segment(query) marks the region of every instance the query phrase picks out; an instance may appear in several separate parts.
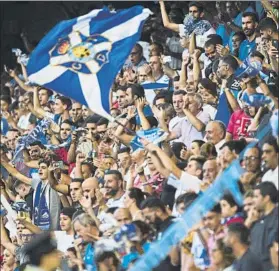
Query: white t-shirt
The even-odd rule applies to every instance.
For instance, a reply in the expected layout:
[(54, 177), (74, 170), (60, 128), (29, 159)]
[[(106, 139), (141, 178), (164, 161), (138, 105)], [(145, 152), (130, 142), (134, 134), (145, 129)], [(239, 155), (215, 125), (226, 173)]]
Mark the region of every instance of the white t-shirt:
[[(169, 177), (167, 183), (177, 189), (175, 193), (175, 200), (181, 195), (187, 192), (194, 191), (195, 193), (199, 193), (200, 189), (201, 180), (195, 176), (193, 176), (188, 173), (183, 171), (181, 177), (179, 181), (172, 173)], [(173, 207), (173, 215), (176, 216), (177, 216), (176, 207), (175, 203)]]
[(57, 241), (57, 249), (62, 252), (64, 253), (68, 250), (67, 249), (74, 246), (74, 236), (72, 235), (67, 235), (66, 231), (54, 231), (55, 237)]
[(262, 182), (264, 182), (268, 181), (274, 183), (274, 184), (276, 187), (278, 191), (278, 166), (273, 170), (271, 169), (266, 172), (262, 178)]
[(22, 115), (19, 119), (17, 125), (20, 128), (24, 130), (27, 130), (30, 123), (29, 121), (31, 114), (31, 113), (26, 114), (28, 115)]
[(124, 194), (118, 199), (114, 199), (112, 198), (107, 201), (106, 205), (110, 208), (124, 208), (124, 202), (125, 194)]
[(210, 115), (210, 119), (213, 120), (214, 120), (217, 112), (217, 109), (214, 107), (208, 104), (204, 104), (203, 107), (203, 111), (208, 113)]

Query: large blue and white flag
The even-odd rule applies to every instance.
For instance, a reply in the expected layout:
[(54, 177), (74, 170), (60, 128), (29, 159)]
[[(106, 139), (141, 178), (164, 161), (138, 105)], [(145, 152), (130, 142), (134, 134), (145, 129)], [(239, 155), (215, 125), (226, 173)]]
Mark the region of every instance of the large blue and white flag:
[(61, 22), (57, 25), (45, 36), (34, 50), (31, 55), (28, 63), (27, 70), (29, 81), (53, 90), (71, 98), (85, 105), (98, 114), (112, 120), (114, 119), (109, 115), (109, 94), (110, 88), (118, 72), (122, 67), (130, 52), (135, 44), (140, 38), (142, 28), (145, 20), (151, 13), (151, 11), (140, 6), (135, 7), (117, 12), (110, 12), (108, 8), (100, 10), (95, 10), (83, 16), (70, 20)]

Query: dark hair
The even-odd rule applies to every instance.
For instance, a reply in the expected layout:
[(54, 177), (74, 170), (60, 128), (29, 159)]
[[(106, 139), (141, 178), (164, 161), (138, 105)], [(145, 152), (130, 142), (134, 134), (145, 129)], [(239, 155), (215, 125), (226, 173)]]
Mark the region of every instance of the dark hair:
[(235, 206), (237, 207), (237, 211), (235, 212), (239, 212), (241, 211), (241, 207), (236, 203), (232, 195), (227, 193), (225, 193), (222, 199), (223, 200), (227, 202), (230, 206), (231, 207), (235, 207)]
[(182, 162), (177, 162), (176, 166), (183, 171), (184, 171), (184, 170), (187, 166), (188, 162), (186, 161), (180, 161)]
[(173, 96), (178, 95), (186, 95), (187, 94), (186, 91), (182, 90), (177, 90), (179, 91), (174, 91), (173, 94)]
[(43, 149), (47, 149), (46, 148), (40, 141), (35, 141), (31, 143), (30, 142), (29, 146), (38, 146)]
[(109, 122), (108, 119), (102, 117), (102, 118), (99, 119), (97, 123), (97, 126), (106, 125), (107, 126)]
[(241, 41), (245, 40), (246, 38), (245, 34), (241, 31), (237, 31), (239, 32), (235, 32), (232, 36), (232, 37), (235, 36), (239, 36), (241, 39)]
[(88, 116), (85, 120), (84, 122), (86, 126), (87, 123), (92, 123), (97, 124), (97, 123), (101, 118), (101, 117), (97, 115), (92, 115), (94, 116)]
[(171, 146), (171, 148), (173, 152), (173, 153), (177, 159), (181, 159), (180, 157), (180, 153), (183, 148), (187, 149), (186, 145), (182, 142), (173, 142)]
[(199, 81), (199, 82), (209, 93), (215, 97), (219, 96), (218, 95), (217, 91), (217, 87), (216, 83), (212, 82), (211, 80), (207, 78), (204, 78)]
[(237, 67), (238, 69), (239, 65), (236, 59), (231, 55), (228, 55), (221, 58), (222, 63), (223, 62), (230, 66), (234, 71), (237, 70)]
[(40, 159), (38, 163), (38, 165), (43, 164), (43, 163), (47, 165), (49, 168), (50, 164), (50, 160), (42, 159)]
[(257, 57), (261, 58), (262, 62), (263, 61), (265, 57), (264, 56), (261, 52), (257, 51), (255, 51), (251, 53), (250, 56), (251, 57)]
[(140, 220), (136, 220), (132, 222), (132, 224), (136, 225), (137, 229), (138, 227), (139, 229), (143, 236), (144, 235), (148, 235), (150, 234), (152, 230), (150, 226), (146, 223)]
[(192, 203), (193, 202), (198, 198), (198, 195), (196, 193), (192, 192), (186, 192), (188, 193), (181, 194), (176, 200), (176, 205), (181, 204), (179, 203), (184, 203), (185, 209), (189, 207)]
[(166, 100), (165, 101), (165, 103), (172, 103), (172, 92), (165, 90), (161, 90), (161, 91), (157, 93), (153, 100), (153, 105), (155, 105), (157, 100), (162, 99)]
[(267, 144), (273, 147), (276, 153), (278, 153), (279, 151), (279, 147), (275, 138), (271, 136), (263, 143), (266, 144)]
[(67, 106), (66, 110), (69, 110), (72, 104), (71, 100), (68, 98), (64, 96), (59, 96), (55, 98), (60, 100), (62, 104)]
[(212, 212), (216, 213), (221, 214), (221, 207), (219, 203), (215, 205), (210, 212)]
[(217, 60), (213, 60), (215, 61), (213, 62), (211, 67), (212, 67), (211, 71), (212, 69), (212, 73), (216, 73), (218, 69), (218, 66), (220, 61), (218, 58)]
[(145, 96), (145, 92), (143, 87), (139, 84), (131, 84), (133, 85), (129, 85), (128, 88), (131, 88), (132, 97), (137, 96), (139, 98), (144, 98)]
[(226, 268), (232, 265), (235, 259), (234, 255), (233, 254), (232, 248), (226, 246), (223, 240), (224, 239), (218, 239), (215, 241), (219, 250), (222, 251), (223, 257), (223, 261), (225, 266), (224, 267)]
[(221, 36), (217, 34), (211, 34), (207, 36), (207, 39), (209, 39), (213, 42), (211, 43), (215, 45), (219, 44), (221, 45), (223, 44), (223, 40)]
[(151, 45), (154, 45), (158, 48), (159, 52), (159, 53), (163, 53), (164, 52), (164, 48), (163, 45), (157, 42), (152, 42)]
[(61, 128), (61, 125), (65, 123), (66, 124), (70, 125), (71, 127), (76, 125), (69, 119), (67, 119), (63, 121), (60, 125)]
[(253, 21), (253, 22), (257, 22), (258, 24), (259, 20), (258, 15), (256, 13), (252, 12), (245, 12), (242, 14), (242, 18), (247, 17), (251, 17)]
[(162, 212), (166, 213), (166, 208), (163, 202), (163, 201), (156, 197), (152, 196), (147, 198), (141, 203), (140, 208), (142, 210), (146, 208), (157, 208), (161, 209)]
[(47, 92), (48, 97), (52, 96), (53, 95), (53, 91), (44, 87), (39, 87), (38, 90), (38, 92), (42, 90), (46, 90)]
[(231, 150), (229, 151), (233, 151), (237, 154), (240, 154), (245, 148), (247, 144), (247, 142), (243, 139), (239, 140), (232, 140), (228, 141), (222, 145), (220, 149), (224, 149), (222, 148), (227, 147)]
[(249, 230), (244, 224), (240, 223), (233, 223), (228, 225), (228, 232), (232, 233), (237, 236), (237, 237), (242, 244), (250, 245), (249, 244), (249, 240), (250, 232)]
[(135, 199), (136, 203), (136, 205), (139, 209), (142, 201), (143, 202), (145, 198), (145, 194), (142, 190), (138, 188), (133, 187), (128, 190), (128, 195), (131, 199)]
[(138, 43), (136, 43), (134, 47), (136, 47), (139, 51), (140, 54), (143, 54), (143, 47)]
[(254, 190), (260, 190), (262, 197), (269, 196), (272, 203), (277, 203), (278, 201), (278, 191), (274, 183), (267, 181), (261, 183), (254, 188)]
[(273, 19), (269, 18), (266, 18), (262, 19), (259, 23), (258, 28), (259, 32), (260, 30), (264, 31), (269, 29), (273, 31), (271, 32), (275, 32), (277, 31), (277, 27), (276, 24)]
[(205, 143), (203, 140), (195, 139), (197, 140), (193, 140), (192, 143), (198, 143), (196, 144), (200, 147), (199, 148)]
[(0, 97), (0, 101), (1, 100), (5, 102), (10, 105), (12, 101), (10, 96), (5, 95), (1, 95)]
[(206, 161), (206, 158), (203, 156), (199, 155), (195, 155), (194, 157), (194, 155), (190, 157), (189, 160), (190, 161), (195, 161), (197, 164), (199, 169), (202, 169), (203, 165)]
[(153, 116), (146, 116), (146, 118), (148, 122), (152, 129), (153, 128), (154, 128), (158, 126), (158, 122), (156, 118)]
[(11, 111), (15, 111), (13, 110), (19, 109), (19, 105), (18, 101), (14, 101), (9, 107), (10, 112)]
[(126, 153), (130, 154), (131, 149), (128, 147), (123, 147), (118, 151), (117, 155), (121, 153)]
[(193, 1), (191, 2), (190, 2), (188, 6), (189, 6), (189, 8), (193, 6), (197, 7), (199, 12), (203, 12), (204, 10), (203, 6), (199, 3), (194, 1)]
[(113, 251), (103, 251), (103, 252), (96, 255), (95, 256), (95, 260), (97, 264), (97, 265), (101, 262), (105, 261), (107, 259), (112, 258), (113, 260), (113, 266), (118, 267), (119, 263), (119, 260), (116, 255)]
[(123, 181), (123, 178), (121, 173), (117, 170), (107, 170), (106, 172), (105, 170), (105, 175), (115, 175), (116, 176), (118, 180)]
[(220, 44), (220, 43), (216, 43), (216, 40), (214, 39), (210, 39), (206, 41), (204, 45), (204, 48), (207, 48), (211, 46), (215, 47), (217, 45), (215, 44)]
[(72, 252), (73, 252), (76, 257), (77, 255), (77, 253), (75, 248), (73, 247), (69, 247), (67, 250), (67, 251)]

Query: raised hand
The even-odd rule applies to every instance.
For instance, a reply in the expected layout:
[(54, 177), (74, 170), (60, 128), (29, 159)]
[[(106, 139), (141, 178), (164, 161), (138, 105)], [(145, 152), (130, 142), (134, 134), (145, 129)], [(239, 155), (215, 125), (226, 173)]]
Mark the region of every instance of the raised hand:
[(86, 157), (83, 153), (79, 153), (76, 158), (76, 163), (79, 163), (80, 164), (85, 161)]
[(82, 197), (79, 201), (82, 207), (86, 210), (90, 209), (91, 207), (92, 209), (92, 201), (91, 197)]

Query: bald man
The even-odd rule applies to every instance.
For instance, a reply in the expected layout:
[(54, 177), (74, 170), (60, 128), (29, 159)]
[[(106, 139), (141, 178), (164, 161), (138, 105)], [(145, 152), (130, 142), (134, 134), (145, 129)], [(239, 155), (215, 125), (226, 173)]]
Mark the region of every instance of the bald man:
[(118, 208), (114, 213), (114, 217), (117, 221), (118, 222), (118, 226), (121, 227), (126, 224), (128, 224), (132, 222), (132, 217), (128, 209), (126, 208)]
[(96, 201), (95, 190), (99, 188), (99, 184), (97, 178), (95, 177), (91, 177), (86, 179), (85, 179), (82, 184), (82, 190), (83, 196), (87, 198), (90, 197), (92, 201), (93, 207), (94, 211), (96, 206), (97, 207), (98, 207)]

